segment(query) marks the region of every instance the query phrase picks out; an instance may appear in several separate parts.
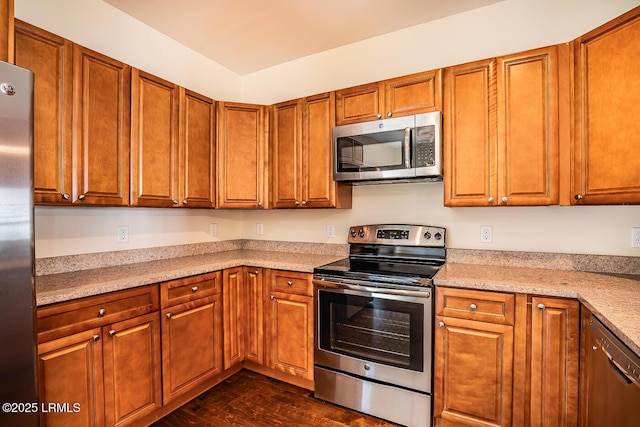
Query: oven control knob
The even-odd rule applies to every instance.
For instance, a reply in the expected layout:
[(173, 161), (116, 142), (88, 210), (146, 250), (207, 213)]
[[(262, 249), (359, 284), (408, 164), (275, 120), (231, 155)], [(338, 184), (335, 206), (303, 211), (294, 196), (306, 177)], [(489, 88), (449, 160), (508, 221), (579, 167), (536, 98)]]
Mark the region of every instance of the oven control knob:
[(365, 362), (364, 367), (364, 368), (367, 372), (368, 371), (372, 368), (367, 364)]
[(424, 238), (426, 239), (430, 239), (431, 237), (431, 233), (429, 232), (425, 232), (424, 234)]
[(365, 234), (364, 230), (361, 229), (358, 233), (358, 235), (360, 238), (364, 238)]
[(437, 240), (441, 240), (442, 238), (442, 234), (438, 232), (436, 234), (435, 232), (434, 238)]
[(350, 232), (351, 237), (354, 237), (355, 238), (357, 234), (355, 230), (356, 229), (351, 229)]

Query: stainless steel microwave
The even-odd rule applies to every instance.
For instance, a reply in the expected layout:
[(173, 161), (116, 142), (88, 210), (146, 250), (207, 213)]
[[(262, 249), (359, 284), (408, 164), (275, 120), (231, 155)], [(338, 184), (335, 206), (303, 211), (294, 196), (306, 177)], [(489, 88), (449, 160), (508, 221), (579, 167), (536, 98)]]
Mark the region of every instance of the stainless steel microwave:
[(442, 180), (442, 153), (441, 112), (427, 113), (334, 127), (332, 132), (334, 148), (334, 180), (361, 183), (385, 182), (391, 180)]

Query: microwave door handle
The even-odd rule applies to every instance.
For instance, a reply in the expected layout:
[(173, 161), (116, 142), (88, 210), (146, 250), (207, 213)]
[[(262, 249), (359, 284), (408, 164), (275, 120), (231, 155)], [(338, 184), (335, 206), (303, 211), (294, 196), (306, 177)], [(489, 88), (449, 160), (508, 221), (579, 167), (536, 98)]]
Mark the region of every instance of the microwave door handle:
[(407, 127), (404, 131), (404, 140), (403, 144), (404, 158), (404, 165), (406, 169), (412, 168), (411, 167), (411, 128)]

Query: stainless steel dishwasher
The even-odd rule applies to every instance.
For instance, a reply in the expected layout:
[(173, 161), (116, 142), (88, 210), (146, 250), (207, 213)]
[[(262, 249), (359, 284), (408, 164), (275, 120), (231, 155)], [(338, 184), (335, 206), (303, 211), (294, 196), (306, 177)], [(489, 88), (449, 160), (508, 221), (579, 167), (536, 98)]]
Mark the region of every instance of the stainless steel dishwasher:
[(640, 357), (634, 353), (612, 333), (593, 315), (591, 315), (587, 341), (587, 387), (586, 426), (591, 427), (636, 427), (640, 425)]

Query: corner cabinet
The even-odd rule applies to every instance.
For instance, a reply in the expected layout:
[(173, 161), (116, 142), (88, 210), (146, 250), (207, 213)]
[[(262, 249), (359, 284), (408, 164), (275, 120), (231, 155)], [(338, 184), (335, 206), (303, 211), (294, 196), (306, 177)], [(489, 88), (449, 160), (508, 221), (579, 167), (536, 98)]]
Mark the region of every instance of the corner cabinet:
[(444, 72), (444, 197), (446, 206), (539, 205), (551, 205), (559, 203), (559, 110), (559, 75), (568, 76), (568, 60), (559, 62), (559, 49), (563, 60), (567, 58), (568, 45), (560, 45), (448, 68)]
[(575, 40), (574, 63), (575, 74), (574, 79), (575, 132), (573, 148), (573, 161), (572, 204), (605, 204), (640, 203), (640, 159), (638, 155), (640, 128), (640, 103), (640, 70), (637, 59), (640, 55), (640, 6)]
[(271, 179), (271, 206), (275, 208), (351, 208), (351, 185), (333, 182), (333, 151), (331, 131), (335, 123), (335, 96), (332, 92), (281, 103), (272, 106), (271, 121), (270, 156), (273, 172)]
[(258, 105), (224, 102), (218, 102), (217, 111), (217, 180), (218, 188), (217, 195), (219, 208), (231, 208), (262, 209), (267, 208), (267, 187), (268, 179), (266, 175), (267, 167), (267, 137), (268, 129), (267, 110), (265, 106)]

